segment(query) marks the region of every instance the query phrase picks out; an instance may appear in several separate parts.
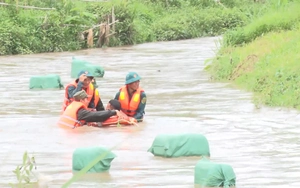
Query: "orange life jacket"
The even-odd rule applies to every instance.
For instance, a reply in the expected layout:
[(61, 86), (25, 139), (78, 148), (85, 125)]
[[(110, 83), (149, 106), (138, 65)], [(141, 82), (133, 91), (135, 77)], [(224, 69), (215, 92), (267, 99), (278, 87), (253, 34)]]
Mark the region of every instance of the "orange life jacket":
[[(121, 119), (117, 116), (112, 116), (105, 121), (101, 123), (103, 125), (101, 126), (115, 125), (119, 123), (119, 124), (126, 125), (131, 125), (135, 123), (137, 123), (137, 122), (134, 118), (130, 117), (126, 117), (125, 119)], [(131, 123), (131, 119), (132, 121), (134, 123)]]
[[(92, 83), (90, 83), (89, 87), (85, 90), (88, 96), (88, 98), (89, 104), (94, 94), (94, 92), (95, 91), (95, 95), (94, 99), (95, 107), (96, 107), (100, 99), (100, 96), (98, 90), (95, 90), (94, 89), (94, 87)], [(62, 113), (64, 112), (67, 107), (68, 106), (69, 106), (74, 99), (73, 98), (69, 99), (68, 96), (68, 88), (71, 86), (77, 87), (78, 83), (77, 83), (74, 81), (70, 83), (66, 86), (65, 91), (65, 93), (64, 100), (62, 108)]]
[(73, 101), (66, 109), (61, 116), (58, 122), (58, 125), (63, 126), (67, 126), (73, 128), (80, 126), (81, 126), (86, 122), (84, 121), (79, 121), (77, 118), (77, 113), (80, 108), (88, 109), (87, 108), (82, 102)]
[[(94, 87), (94, 86), (91, 82), (90, 86), (90, 90), (91, 88), (94, 92), (94, 102), (95, 108), (97, 107), (99, 100), (100, 102), (100, 98), (99, 91), (95, 88)], [(88, 110), (92, 110), (91, 111), (95, 109), (90, 108), (88, 108)]]
[(100, 100), (100, 95), (98, 89), (95, 89), (94, 92), (94, 102), (96, 108), (98, 104), (98, 103)]
[(136, 114), (136, 110), (137, 110), (140, 103), (141, 96), (140, 96), (143, 91), (141, 88), (138, 88), (133, 94), (131, 100), (129, 97), (128, 91), (126, 86), (124, 86), (120, 88), (120, 93), (118, 101), (119, 100), (121, 104), (121, 110), (127, 115), (132, 117)]

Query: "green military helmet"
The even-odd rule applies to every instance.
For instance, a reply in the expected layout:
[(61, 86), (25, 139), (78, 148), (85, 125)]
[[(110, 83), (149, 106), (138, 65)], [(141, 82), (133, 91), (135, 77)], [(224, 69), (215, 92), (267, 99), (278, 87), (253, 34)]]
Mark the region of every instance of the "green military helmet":
[(125, 84), (130, 84), (137, 81), (141, 79), (141, 77), (135, 72), (130, 72), (126, 75), (126, 79)]
[(93, 74), (90, 73), (90, 72), (83, 70), (79, 72), (77, 76), (77, 79), (79, 79), (79, 78), (82, 74), (86, 74), (86, 76), (91, 78), (92, 80), (94, 78)]

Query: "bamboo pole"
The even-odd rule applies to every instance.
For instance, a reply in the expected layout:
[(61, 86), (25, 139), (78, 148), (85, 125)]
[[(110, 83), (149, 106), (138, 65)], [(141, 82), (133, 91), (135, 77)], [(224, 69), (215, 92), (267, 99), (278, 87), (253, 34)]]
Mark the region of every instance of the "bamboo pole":
[(110, 24), (111, 26), (109, 15), (107, 15), (107, 23), (108, 23), (105, 27), (105, 33), (104, 44), (107, 46), (109, 43), (109, 36), (108, 38), (110, 31)]
[[(114, 5), (112, 8), (112, 23), (114, 23), (115, 23), (115, 18), (114, 9)], [(115, 32), (115, 25), (113, 24), (112, 27), (112, 31)]]
[(87, 40), (88, 47), (93, 47), (93, 29), (89, 29), (88, 33)]
[[(76, 26), (90, 28), (82, 32), (86, 32), (90, 29), (93, 29), (100, 26), (100, 27), (108, 24), (106, 23), (100, 23), (102, 24), (95, 25), (91, 27), (89, 26), (81, 25), (67, 24), (62, 25), (65, 26)], [(111, 25), (120, 21), (117, 20), (114, 22), (107, 25)]]
[(220, 2), (222, 1), (220, 0), (215, 0), (215, 2), (223, 7), (224, 8), (228, 8)]
[(109, 37), (117, 33), (115, 32), (112, 33), (104, 37)]
[(97, 46), (100, 47), (102, 47), (104, 43), (105, 39), (104, 35), (105, 37), (105, 34), (106, 30), (105, 32), (106, 28), (106, 23), (107, 22), (103, 23), (104, 24), (100, 26), (99, 29), (100, 33), (99, 31), (99, 37)]
[(0, 1), (0, 5), (9, 6), (14, 6), (26, 9), (31, 9), (46, 10), (55, 10), (55, 8), (43, 8), (31, 6), (26, 6), (18, 5), (18, 1), (17, 0), (16, 5), (5, 3), (1, 3)]

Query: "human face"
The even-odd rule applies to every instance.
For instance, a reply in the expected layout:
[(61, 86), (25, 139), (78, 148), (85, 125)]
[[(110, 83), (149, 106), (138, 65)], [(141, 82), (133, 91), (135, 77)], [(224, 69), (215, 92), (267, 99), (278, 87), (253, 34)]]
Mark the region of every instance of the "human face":
[(88, 88), (88, 87), (90, 84), (92, 80), (92, 78), (90, 77), (86, 77), (83, 82), (83, 86), (84, 88)]
[(83, 104), (87, 107), (89, 103), (88, 98), (87, 98), (80, 100)]
[(129, 89), (133, 90), (134, 91), (138, 89), (139, 87), (140, 81), (139, 80), (132, 83), (128, 84)]
[(113, 106), (109, 103), (108, 103), (106, 107), (106, 110), (114, 110)]

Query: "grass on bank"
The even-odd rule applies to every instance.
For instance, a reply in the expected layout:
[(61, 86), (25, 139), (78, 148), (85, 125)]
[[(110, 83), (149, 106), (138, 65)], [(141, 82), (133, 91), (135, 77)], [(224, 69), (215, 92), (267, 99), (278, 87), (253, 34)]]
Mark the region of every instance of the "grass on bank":
[[(216, 57), (212, 61), (206, 68), (210, 71), (214, 80), (231, 81), (246, 90), (254, 92), (254, 99), (256, 104), (265, 104), (270, 106), (289, 107), (300, 109), (300, 72), (299, 74), (300, 66), (300, 12), (294, 10), (300, 10), (300, 3), (294, 3), (282, 7), (278, 12), (270, 12), (246, 26), (235, 31), (230, 31), (225, 34), (222, 46)], [(242, 42), (232, 42), (235, 37), (239, 40), (243, 37)], [(234, 36), (230, 34), (235, 33)], [(231, 42), (228, 43), (229, 38)]]
[(235, 46), (240, 45), (251, 42), (258, 37), (263, 35), (269, 32), (274, 31), (290, 30), (296, 27), (300, 20), (300, 3), (293, 2), (289, 4), (285, 4), (278, 8), (270, 9), (269, 12), (262, 16), (255, 19), (247, 25), (243, 27), (236, 29), (228, 31), (224, 36), (224, 46)]

